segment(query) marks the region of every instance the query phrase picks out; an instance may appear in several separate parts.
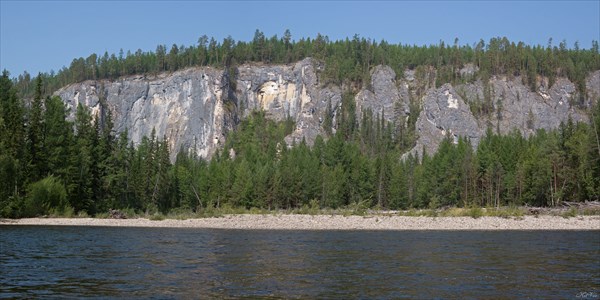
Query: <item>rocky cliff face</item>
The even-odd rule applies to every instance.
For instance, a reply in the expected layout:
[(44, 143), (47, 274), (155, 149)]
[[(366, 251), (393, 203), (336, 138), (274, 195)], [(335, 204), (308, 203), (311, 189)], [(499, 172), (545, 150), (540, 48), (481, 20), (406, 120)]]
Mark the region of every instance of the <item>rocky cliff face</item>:
[[(411, 113), (419, 113), (416, 124), (416, 132), (419, 137), (414, 148), (403, 156), (410, 154), (421, 156), (424, 149), (429, 154), (434, 153), (444, 138), (450, 136), (456, 144), (459, 137), (468, 138), (475, 148), (488, 127), (495, 133), (506, 134), (516, 129), (526, 137), (539, 129), (552, 130), (570, 118), (575, 122), (588, 122), (588, 116), (573, 104), (580, 101), (574, 84), (561, 77), (549, 88), (547, 80), (540, 79), (538, 91), (532, 93), (528, 87), (522, 84), (521, 78), (508, 79), (504, 77), (493, 77), (487, 85), (480, 81), (458, 85), (454, 87), (450, 84), (445, 84), (438, 88), (431, 87), (431, 80), (419, 83), (412, 71), (407, 71), (402, 79), (397, 80), (394, 71), (386, 66), (377, 66), (372, 73), (372, 90), (361, 90), (356, 97), (358, 118), (363, 110), (368, 109), (377, 114), (383, 114), (386, 121), (405, 122)], [(588, 75), (586, 95), (581, 106), (589, 106), (600, 97), (600, 70)], [(491, 111), (484, 115), (475, 116), (473, 107), (485, 101), (489, 101)], [(466, 78), (472, 76), (477, 69), (472, 66), (467, 66), (459, 73)], [(416, 98), (421, 108), (420, 112), (410, 111), (409, 101)], [(424, 96), (420, 96), (417, 91), (426, 86)]]
[(289, 144), (305, 139), (310, 145), (319, 134), (323, 134), (322, 123), (327, 106), (338, 107), (341, 99), (340, 88), (320, 88), (312, 59), (306, 59), (293, 65), (279, 66), (254, 66), (246, 65), (238, 67), (235, 81), (231, 82), (224, 71), (208, 67), (204, 68), (195, 68), (157, 76), (139, 76), (125, 77), (115, 81), (88, 81), (71, 85), (59, 90), (55, 94), (60, 96), (73, 113), (79, 103), (91, 108), (93, 114), (98, 115), (111, 111), (117, 132), (128, 131), (128, 136), (134, 144), (138, 144), (144, 136), (150, 136), (153, 130), (158, 138), (166, 137), (169, 141), (172, 160), (180, 148), (192, 151), (203, 157), (210, 157), (224, 141), (227, 132), (235, 127), (236, 121), (248, 115), (254, 110), (264, 110), (271, 119), (282, 120), (290, 116), (296, 123), (296, 130), (285, 139)]
[(422, 155), (423, 148), (430, 154), (434, 153), (443, 139), (447, 136), (451, 137), (456, 144), (459, 137), (465, 137), (469, 139), (473, 145), (477, 145), (483, 131), (479, 126), (477, 121), (471, 112), (469, 107), (457, 93), (455, 89), (448, 83), (437, 89), (432, 89), (428, 91), (424, 98), (421, 112), (417, 120), (416, 126), (416, 130), (419, 137), (416, 145), (411, 152), (417, 155)]
[(227, 118), (222, 98), (222, 71), (209, 68), (191, 69), (151, 78), (144, 76), (128, 77), (115, 81), (104, 81), (100, 82), (90, 81), (71, 85), (56, 92), (74, 112), (79, 103), (90, 107), (93, 114), (105, 113), (106, 108), (112, 112), (116, 132), (127, 130), (129, 138), (137, 145), (144, 136), (149, 136), (154, 129), (158, 138), (165, 137), (169, 140), (172, 155), (182, 147), (189, 150), (194, 150), (201, 156), (209, 156), (223, 139)]
[[(117, 133), (126, 131), (135, 145), (154, 130), (158, 138), (167, 137), (173, 159), (180, 148), (192, 151), (203, 157), (210, 157), (223, 143), (227, 133), (232, 130), (240, 119), (246, 117), (254, 110), (265, 110), (268, 117), (277, 120), (292, 118), (296, 123), (296, 130), (285, 139), (289, 146), (304, 139), (311, 145), (317, 135), (324, 134), (323, 123), (329, 106), (334, 122), (341, 105), (341, 87), (320, 85), (316, 68), (323, 68), (310, 58), (293, 64), (273, 66), (243, 65), (237, 68), (234, 80), (230, 80), (227, 72), (209, 67), (188, 69), (169, 74), (154, 76), (132, 76), (113, 81), (88, 81), (67, 86), (56, 92), (74, 113), (79, 103), (91, 108), (93, 114), (102, 115), (111, 110)], [(419, 139), (411, 152), (419, 155), (423, 149), (432, 154), (446, 135), (468, 137), (475, 147), (488, 126), (504, 134), (516, 128), (526, 135), (539, 128), (555, 128), (570, 117), (575, 121), (586, 121), (587, 117), (572, 106), (577, 97), (574, 85), (566, 79), (560, 79), (551, 87), (541, 84), (539, 91), (532, 93), (518, 79), (492, 78), (489, 85), (489, 97), (494, 107), (494, 113), (476, 119), (469, 106), (485, 97), (485, 84), (478, 82), (454, 86), (448, 84), (435, 88), (419, 83), (409, 70), (400, 79), (389, 66), (378, 66), (373, 69), (370, 88), (359, 91), (355, 97), (358, 119), (368, 110), (398, 124), (406, 122), (410, 113), (410, 100), (422, 104), (416, 126)], [(588, 76), (587, 105), (600, 95), (600, 70)], [(475, 71), (465, 69), (465, 77)]]
[[(419, 138), (411, 153), (421, 156), (422, 148), (430, 154), (435, 152), (440, 142), (449, 134), (456, 143), (459, 136), (468, 138), (475, 148), (489, 127), (494, 133), (507, 134), (516, 129), (526, 136), (532, 134), (539, 129), (554, 129), (570, 118), (575, 122), (588, 122), (588, 117), (584, 112), (574, 106), (579, 97), (573, 83), (563, 78), (557, 80), (555, 84), (548, 88), (546, 82), (542, 81), (539, 86), (538, 91), (532, 92), (521, 83), (521, 79), (517, 77), (511, 80), (504, 78), (496, 77), (491, 79), (487, 86), (480, 81), (474, 83), (462, 84), (454, 88), (448, 83), (437, 89), (429, 89), (422, 101), (423, 105), (416, 126)], [(586, 99), (582, 106), (591, 105), (591, 101), (597, 101), (597, 96), (600, 89), (600, 85), (594, 85), (594, 80), (600, 76), (600, 70), (590, 76)], [(491, 105), (491, 111), (476, 119), (470, 105), (480, 104), (485, 101), (489, 101)], [(488, 89), (488, 100), (484, 92)]]
[(410, 99), (409, 84), (405, 81), (396, 82), (396, 73), (388, 66), (378, 66), (373, 69), (371, 76), (371, 82), (372, 90), (366, 89), (361, 90), (355, 97), (357, 112), (357, 116), (359, 121), (362, 117), (363, 112), (368, 110), (375, 114), (383, 115), (384, 119), (391, 122), (395, 122), (400, 125), (405, 122), (407, 117), (410, 113), (409, 105)]
[(341, 90), (336, 87), (319, 87), (318, 77), (315, 71), (315, 62), (309, 58), (292, 65), (284, 66), (251, 66), (247, 65), (239, 67), (237, 77), (235, 91), (235, 99), (239, 115), (245, 117), (255, 110), (264, 110), (267, 116), (275, 120), (282, 121), (289, 117), (295, 121), (296, 125), (295, 131), (285, 139), (288, 145), (305, 140), (311, 146), (316, 136), (324, 133), (322, 124), (329, 104), (335, 109), (341, 104)]

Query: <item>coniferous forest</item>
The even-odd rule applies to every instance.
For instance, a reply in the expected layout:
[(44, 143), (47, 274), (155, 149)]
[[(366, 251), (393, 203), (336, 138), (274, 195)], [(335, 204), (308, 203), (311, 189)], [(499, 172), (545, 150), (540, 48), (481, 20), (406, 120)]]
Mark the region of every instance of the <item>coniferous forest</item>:
[(472, 46), (451, 45), (411, 46), (377, 42), (355, 36), (352, 40), (330, 41), (324, 36), (293, 41), (289, 30), (281, 37), (266, 38), (258, 29), (251, 43), (226, 38), (221, 43), (202, 35), (197, 46), (158, 46), (155, 52), (143, 52), (96, 55), (73, 60), (69, 68), (32, 77), (26, 73), (12, 79), (6, 70), (0, 79), (0, 218), (82, 213), (93, 215), (113, 209), (168, 212), (174, 209), (197, 211), (222, 206), (274, 209), (291, 209), (309, 205), (325, 208), (337, 208), (355, 204), (386, 209), (505, 206), (510, 205), (553, 206), (565, 201), (600, 200), (600, 105), (595, 98), (589, 108), (590, 124), (568, 122), (551, 131), (540, 130), (526, 139), (517, 131), (501, 137), (489, 130), (476, 149), (462, 137), (456, 144), (449, 138), (443, 142), (436, 153), (425, 153), (422, 159), (416, 157), (400, 158), (410, 147), (391, 122), (385, 122), (381, 116), (365, 113), (358, 123), (352, 94), (344, 96), (335, 132), (318, 138), (311, 148), (304, 141), (287, 148), (283, 138), (294, 129), (293, 121), (273, 122), (258, 110), (242, 121), (228, 137), (222, 150), (209, 160), (200, 159), (196, 153), (179, 152), (172, 163), (167, 140), (153, 134), (136, 145), (129, 143), (127, 132), (115, 133), (110, 114), (99, 120), (85, 107), (79, 106), (72, 122), (61, 98), (51, 95), (55, 90), (68, 84), (85, 80), (113, 79), (130, 74), (171, 72), (192, 66), (213, 66), (233, 69), (241, 63), (290, 63), (310, 56), (325, 64), (322, 83), (368, 85), (370, 68), (380, 64), (391, 65), (399, 75), (406, 69), (436, 68), (436, 84), (462, 82), (456, 71), (469, 62), (480, 68), (475, 77), (484, 80), (495, 74), (519, 77), (535, 91), (538, 76), (548, 77), (550, 84), (559, 77), (566, 77), (575, 83), (580, 95), (585, 95), (585, 77), (592, 71), (600, 69), (598, 42), (594, 41), (591, 49), (569, 48), (564, 41), (557, 46), (530, 46), (498, 37)]
[(457, 38), (451, 46), (441, 41), (436, 45), (420, 46), (415, 45), (391, 44), (383, 40), (379, 42), (355, 35), (350, 39), (330, 41), (328, 37), (320, 34), (315, 39), (307, 38), (293, 39), (290, 31), (286, 30), (281, 38), (276, 35), (269, 38), (257, 29), (251, 42), (236, 41), (229, 36), (220, 42), (204, 35), (199, 38), (196, 45), (187, 46), (174, 44), (170, 47), (159, 44), (154, 52), (138, 50), (134, 52), (121, 50), (118, 54), (94, 54), (74, 59), (68, 67), (34, 76), (26, 72), (15, 77), (14, 84), (24, 98), (32, 98), (36, 88), (35, 77), (43, 77), (42, 91), (47, 94), (69, 84), (86, 80), (116, 79), (122, 76), (137, 74), (156, 74), (164, 72), (172, 72), (189, 67), (210, 66), (221, 68), (233, 68), (242, 63), (287, 64), (311, 57), (323, 62), (327, 66), (321, 76), (324, 84), (350, 82), (367, 85), (371, 68), (379, 64), (392, 66), (396, 74), (404, 74), (404, 69), (414, 69), (422, 74), (430, 67), (437, 69), (436, 86), (449, 82), (454, 84), (462, 80), (457, 71), (469, 62), (480, 68), (477, 77), (485, 80), (494, 75), (521, 76), (523, 83), (536, 90), (536, 76), (548, 77), (550, 87), (558, 77), (565, 77), (575, 84), (579, 91), (585, 91), (585, 78), (589, 72), (600, 69), (600, 51), (598, 41), (593, 41), (590, 49), (581, 48), (576, 41), (571, 48), (564, 39), (556, 45), (551, 38), (545, 46), (511, 42), (505, 37), (492, 38), (488, 41), (481, 40), (473, 45), (461, 45)]

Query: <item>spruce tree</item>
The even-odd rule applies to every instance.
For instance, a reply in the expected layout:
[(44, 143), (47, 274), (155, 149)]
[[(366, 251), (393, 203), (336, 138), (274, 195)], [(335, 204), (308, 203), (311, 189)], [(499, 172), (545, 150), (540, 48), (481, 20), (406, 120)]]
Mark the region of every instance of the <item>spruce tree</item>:
[(27, 144), (28, 175), (28, 179), (32, 181), (37, 181), (46, 175), (46, 156), (44, 144), (44, 107), (42, 89), (42, 77), (40, 73), (37, 78), (35, 95), (29, 110), (27, 126)]

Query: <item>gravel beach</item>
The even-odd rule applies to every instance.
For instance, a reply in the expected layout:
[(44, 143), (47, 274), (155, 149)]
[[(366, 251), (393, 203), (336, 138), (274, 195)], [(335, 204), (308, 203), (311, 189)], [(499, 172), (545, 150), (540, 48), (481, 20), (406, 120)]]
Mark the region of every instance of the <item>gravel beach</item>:
[(100, 226), (123, 227), (161, 227), (184, 228), (239, 229), (277, 230), (600, 230), (600, 216), (582, 216), (567, 218), (556, 216), (526, 216), (519, 218), (482, 217), (478, 218), (466, 217), (421, 217), (399, 216), (378, 216), (306, 215), (293, 214), (265, 215), (242, 214), (244, 215), (226, 215), (222, 217), (179, 220), (171, 219), (156, 221), (142, 218), (132, 219), (63, 218), (42, 218), (0, 219), (0, 225), (31, 225), (54, 226)]

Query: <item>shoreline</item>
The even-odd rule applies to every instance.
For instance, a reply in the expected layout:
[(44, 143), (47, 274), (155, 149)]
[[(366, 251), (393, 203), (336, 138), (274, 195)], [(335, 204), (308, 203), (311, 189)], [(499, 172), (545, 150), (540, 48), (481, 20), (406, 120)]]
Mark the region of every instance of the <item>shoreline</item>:
[(528, 215), (516, 218), (488, 217), (488, 216), (476, 218), (468, 217), (383, 216), (379, 215), (356, 216), (284, 214), (277, 215), (242, 214), (219, 217), (188, 219), (181, 220), (175, 219), (153, 220), (143, 218), (129, 219), (70, 218), (42, 218), (0, 219), (0, 226), (21, 226), (25, 225), (36, 226), (70, 226), (172, 228), (227, 229), (260, 230), (389, 230), (393, 231), (412, 230), (600, 230), (600, 216), (580, 216), (567, 218), (559, 216), (551, 216), (547, 215), (535, 216)]

